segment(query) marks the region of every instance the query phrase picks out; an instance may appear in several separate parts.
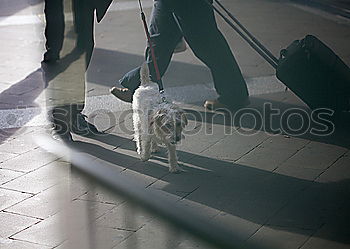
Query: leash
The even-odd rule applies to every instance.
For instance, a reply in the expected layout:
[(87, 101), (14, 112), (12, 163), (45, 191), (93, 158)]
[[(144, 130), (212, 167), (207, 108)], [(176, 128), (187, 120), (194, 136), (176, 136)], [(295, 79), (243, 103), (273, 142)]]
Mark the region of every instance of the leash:
[(143, 25), (147, 39), (150, 48), (151, 56), (155, 70), (156, 76), (156, 81), (158, 85), (160, 94), (161, 94), (161, 98), (163, 102), (166, 102), (166, 99), (164, 95), (164, 89), (160, 73), (154, 49), (152, 40), (150, 34), (148, 30), (148, 26), (147, 24), (145, 15), (143, 11), (141, 0), (138, 0), (141, 13), (140, 12)]

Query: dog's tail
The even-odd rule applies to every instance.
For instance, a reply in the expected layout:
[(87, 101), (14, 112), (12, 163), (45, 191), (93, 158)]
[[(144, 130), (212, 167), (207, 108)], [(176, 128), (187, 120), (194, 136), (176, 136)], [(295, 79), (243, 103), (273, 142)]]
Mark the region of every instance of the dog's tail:
[(144, 62), (141, 67), (140, 73), (140, 77), (141, 85), (144, 85), (149, 83), (150, 81), (150, 76), (148, 64), (145, 62)]

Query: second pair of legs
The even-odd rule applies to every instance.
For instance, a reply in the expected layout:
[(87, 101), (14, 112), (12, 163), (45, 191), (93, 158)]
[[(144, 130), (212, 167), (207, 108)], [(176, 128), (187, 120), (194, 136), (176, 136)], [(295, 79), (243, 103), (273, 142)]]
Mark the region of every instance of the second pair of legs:
[[(204, 106), (209, 109), (227, 108), (228, 109), (239, 109), (249, 104), (248, 92), (246, 84), (239, 67), (227, 42), (217, 26), (213, 10), (208, 2), (201, 0), (155, 0), (153, 6), (150, 22), (149, 29), (155, 52), (160, 73), (163, 75), (167, 69), (171, 60), (174, 51), (178, 45), (184, 39), (196, 56), (210, 69), (214, 83), (215, 88), (219, 96), (217, 99), (205, 101)], [(140, 66), (125, 74), (119, 82), (124, 88), (116, 87), (111, 88), (111, 93), (123, 101), (131, 102), (133, 94), (140, 84)], [(152, 59), (150, 55), (149, 48), (146, 48), (146, 61), (149, 67), (151, 75), (151, 79), (155, 82), (155, 71)]]

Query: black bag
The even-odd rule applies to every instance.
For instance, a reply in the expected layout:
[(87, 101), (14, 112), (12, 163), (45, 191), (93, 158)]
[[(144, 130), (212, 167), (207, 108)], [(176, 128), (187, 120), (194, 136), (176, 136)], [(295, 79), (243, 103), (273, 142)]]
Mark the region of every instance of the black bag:
[(302, 40), (297, 40), (281, 51), (279, 60), (251, 34), (218, 0), (214, 0), (238, 26), (234, 24), (212, 4), (211, 7), (245, 40), (271, 65), (276, 69), (276, 77), (289, 88), (312, 109), (323, 108), (331, 109), (337, 112), (348, 111), (350, 106), (350, 69), (331, 49), (314, 36), (308, 35)]
[(341, 111), (348, 110), (349, 106), (350, 86), (350, 71), (348, 66), (327, 46), (314, 36), (308, 34), (302, 41), (295, 41), (287, 48), (281, 51), (281, 54), (276, 71), (276, 77), (287, 86), (312, 109), (321, 108), (329, 108), (336, 111)]

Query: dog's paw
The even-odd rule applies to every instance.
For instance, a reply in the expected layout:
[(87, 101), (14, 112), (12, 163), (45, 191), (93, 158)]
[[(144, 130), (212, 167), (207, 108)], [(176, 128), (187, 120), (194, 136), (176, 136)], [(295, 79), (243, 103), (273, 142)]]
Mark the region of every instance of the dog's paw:
[(153, 153), (157, 153), (161, 151), (160, 150), (158, 146), (157, 148), (152, 148), (151, 152)]
[(175, 166), (169, 167), (169, 172), (172, 173), (180, 173), (185, 171), (180, 167), (177, 165)]
[(158, 143), (152, 142), (151, 148), (151, 152), (154, 153), (156, 153), (160, 151), (160, 149), (158, 145), (156, 144)]
[(141, 155), (140, 157), (141, 161), (143, 161), (144, 162), (149, 160), (150, 158), (150, 156), (146, 155)]

